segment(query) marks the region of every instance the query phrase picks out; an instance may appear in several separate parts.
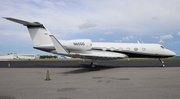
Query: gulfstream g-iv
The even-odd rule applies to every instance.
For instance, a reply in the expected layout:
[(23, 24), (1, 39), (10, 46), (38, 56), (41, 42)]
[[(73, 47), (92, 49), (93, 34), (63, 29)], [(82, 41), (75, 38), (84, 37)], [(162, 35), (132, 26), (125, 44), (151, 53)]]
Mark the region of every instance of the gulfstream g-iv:
[(98, 64), (97, 60), (108, 60), (119, 59), (135, 57), (140, 58), (158, 58), (161, 63), (161, 66), (165, 67), (165, 65), (164, 61), (160, 58), (174, 57), (173, 56), (177, 55), (172, 51), (159, 44), (154, 44), (128, 43), (124, 43), (104, 42), (93, 42), (89, 39), (85, 39), (67, 40), (57, 40), (44, 26), (44, 25), (38, 22), (30, 22), (12, 18), (4, 17), (6, 19), (23, 25), (27, 27), (33, 43), (33, 48), (44, 51), (48, 52), (67, 56), (75, 58), (90, 59), (92, 60), (90, 65), (93, 67), (97, 66)]

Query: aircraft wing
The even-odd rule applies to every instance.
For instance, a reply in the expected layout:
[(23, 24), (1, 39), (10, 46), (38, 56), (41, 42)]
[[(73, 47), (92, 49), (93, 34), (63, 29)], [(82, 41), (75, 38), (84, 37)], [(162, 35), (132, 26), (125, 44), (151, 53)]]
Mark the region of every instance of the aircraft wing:
[(116, 59), (129, 57), (127, 55), (120, 53), (113, 52), (103, 51), (92, 50), (88, 51), (77, 51), (79, 52), (73, 51), (69, 52), (66, 48), (64, 48), (60, 42), (52, 35), (50, 35), (50, 37), (53, 43), (57, 53), (59, 54), (68, 56), (76, 58), (80, 58), (95, 59)]
[(120, 53), (112, 52), (104, 51), (100, 51), (92, 50), (90, 51), (86, 51), (79, 53), (72, 54), (74, 53), (71, 54), (75, 57), (81, 58), (94, 59), (118, 59), (127, 58), (128, 56), (124, 54)]

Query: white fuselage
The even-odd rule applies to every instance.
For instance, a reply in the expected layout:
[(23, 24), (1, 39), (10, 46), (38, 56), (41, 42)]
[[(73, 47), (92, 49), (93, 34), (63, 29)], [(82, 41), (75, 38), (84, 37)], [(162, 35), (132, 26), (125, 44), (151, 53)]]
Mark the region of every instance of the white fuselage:
[[(94, 55), (99, 56), (119, 58), (132, 57), (144, 58), (148, 57), (161, 58), (168, 57), (172, 57), (176, 55), (173, 51), (170, 51), (170, 50), (163, 47), (162, 45), (158, 44), (151, 44), (145, 43), (147, 44), (139, 43), (124, 43), (106, 42), (89, 42), (88, 40), (84, 40), (85, 42), (85, 44), (79, 44), (81, 45), (75, 44), (75, 45), (72, 43), (76, 42), (77, 44), (76, 40), (64, 41), (61, 40), (60, 43), (61, 41), (62, 46), (68, 50), (72, 53), (85, 55), (89, 55), (94, 56)], [(49, 49), (48, 52), (57, 53), (55, 49), (53, 44), (50, 44), (46, 46), (39, 46), (40, 50), (47, 49)], [(83, 40), (79, 40), (82, 42), (83, 42)], [(120, 57), (117, 57), (118, 56)]]

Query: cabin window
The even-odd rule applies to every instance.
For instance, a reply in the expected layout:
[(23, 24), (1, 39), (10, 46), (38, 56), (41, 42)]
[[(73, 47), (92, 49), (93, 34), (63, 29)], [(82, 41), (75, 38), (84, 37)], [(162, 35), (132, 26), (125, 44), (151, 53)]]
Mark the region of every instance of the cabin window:
[(116, 49), (113, 47), (111, 47), (110, 50), (113, 51)]
[(146, 51), (146, 48), (142, 48), (142, 51)]
[(107, 50), (106, 47), (103, 47), (102, 50), (105, 51)]
[(138, 51), (138, 48), (134, 48), (134, 51)]
[(124, 50), (120, 47), (117, 49), (120, 51)]
[(130, 50), (129, 46), (128, 48), (127, 46), (126, 50)]

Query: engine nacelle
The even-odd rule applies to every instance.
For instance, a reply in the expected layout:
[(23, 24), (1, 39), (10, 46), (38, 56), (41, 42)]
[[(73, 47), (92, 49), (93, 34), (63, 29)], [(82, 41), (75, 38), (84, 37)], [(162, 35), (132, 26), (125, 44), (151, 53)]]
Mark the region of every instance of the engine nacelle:
[(92, 41), (89, 39), (75, 39), (77, 40), (73, 40), (61, 41), (61, 43), (66, 49), (71, 50), (91, 50), (92, 46)]

